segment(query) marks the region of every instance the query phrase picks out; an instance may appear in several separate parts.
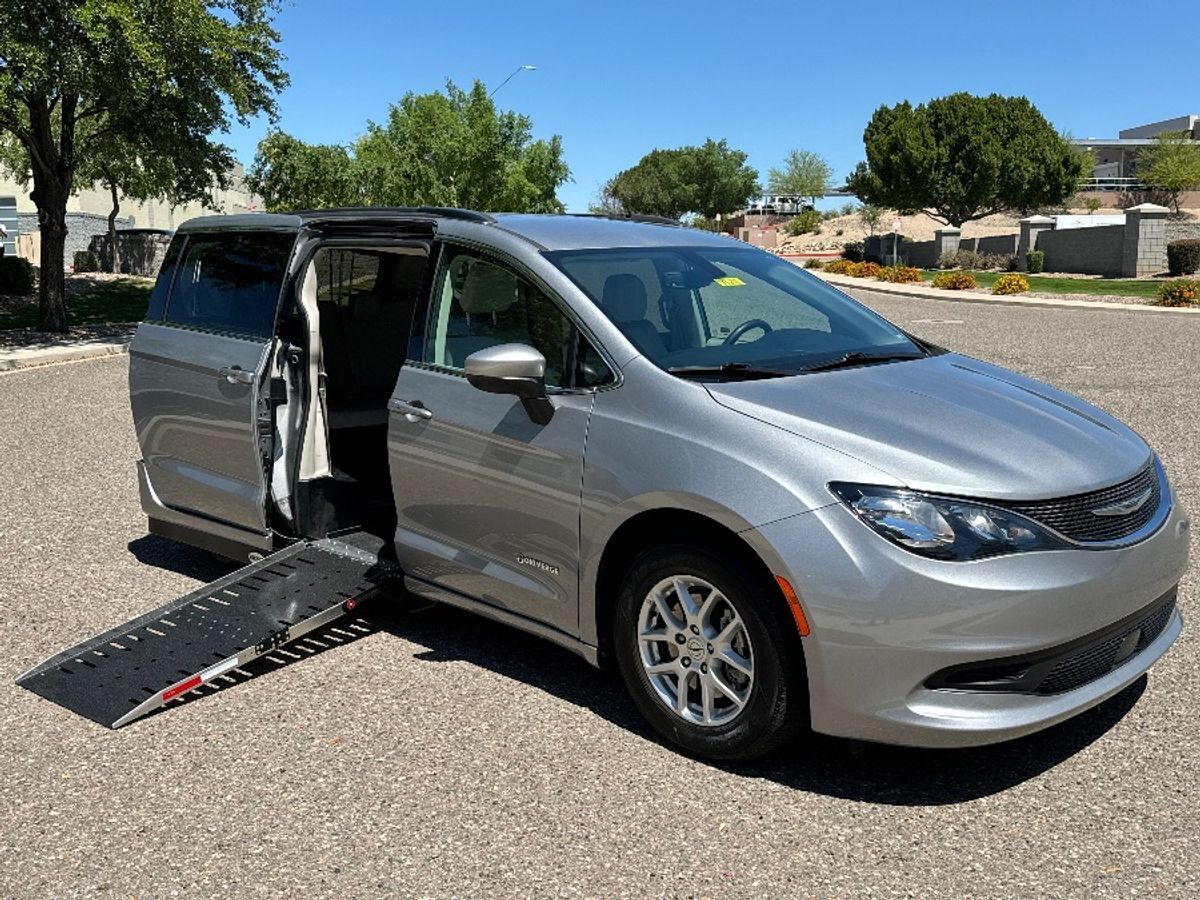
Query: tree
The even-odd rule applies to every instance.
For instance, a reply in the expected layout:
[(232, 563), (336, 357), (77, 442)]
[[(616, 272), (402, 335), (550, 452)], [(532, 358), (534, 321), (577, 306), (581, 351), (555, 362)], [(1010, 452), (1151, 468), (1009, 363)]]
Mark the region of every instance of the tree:
[(253, 166), (247, 175), (247, 185), (251, 191), (262, 197), (267, 210), (309, 209), (365, 204), (361, 187), (354, 176), (354, 161), (349, 149), (341, 145), (308, 144), (275, 129), (259, 142)]
[(903, 213), (924, 212), (934, 220), (955, 226), (1009, 209), (1030, 210), (1058, 204), (1076, 191), (1085, 173), (1085, 161), (1026, 98), (991, 95), (985, 98), (958, 92), (916, 107), (907, 102), (877, 109), (864, 132), (867, 161), (858, 165), (848, 180), (847, 188), (866, 203), (897, 209)]
[(447, 81), (446, 90), (419, 95), (410, 92), (390, 108), (384, 123), (367, 122), (367, 131), (348, 148), (335, 145), (311, 145), (278, 131), (269, 134), (259, 145), (247, 184), (262, 197), (269, 211), (342, 205), (455, 206), (488, 211), (560, 212), (564, 209), (555, 192), (570, 176), (559, 135), (546, 140), (533, 140), (531, 118), (511, 111), (498, 112), (483, 83), (477, 80), (468, 92)]
[(814, 202), (828, 193), (832, 185), (832, 169), (826, 160), (814, 152), (794, 148), (787, 155), (782, 168), (770, 168), (768, 175), (768, 187), (770, 193), (778, 195), (792, 195), (809, 198)]
[(113, 138), (122, 137), (157, 154), (188, 159), (217, 148), (212, 136), (228, 129), (231, 116), (244, 123), (257, 113), (275, 114), (274, 96), (287, 84), (272, 22), (279, 0), (174, 0), (166, 9), (159, 0), (12, 0), (0, 6), (0, 130), (12, 136), (23, 151), (41, 232), (40, 328), (53, 331), (66, 330), (63, 256), (66, 234), (66, 206), (81, 170), (98, 160)]
[(1200, 188), (1200, 142), (1190, 139), (1186, 133), (1165, 133), (1157, 136), (1155, 144), (1142, 150), (1137, 157), (1137, 170), (1140, 177), (1148, 186), (1167, 195), (1177, 215), (1180, 211), (1181, 193)]
[(873, 235), (878, 227), (883, 217), (885, 210), (881, 207), (868, 203), (864, 203), (859, 207), (858, 214), (859, 218), (862, 223), (867, 229), (869, 234)]
[(719, 214), (724, 216), (746, 205), (760, 190), (757, 171), (746, 165), (747, 154), (729, 147), (725, 140), (715, 141), (710, 138), (703, 145), (667, 150), (653, 150), (632, 167), (619, 173), (605, 186), (607, 201), (630, 213), (657, 215), (677, 220), (689, 212), (710, 220)]

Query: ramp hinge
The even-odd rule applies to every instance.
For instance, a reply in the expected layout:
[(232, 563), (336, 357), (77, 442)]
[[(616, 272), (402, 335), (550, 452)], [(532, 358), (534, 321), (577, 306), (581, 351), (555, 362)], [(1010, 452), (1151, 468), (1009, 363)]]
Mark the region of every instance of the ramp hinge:
[(287, 643), (290, 639), (290, 628), (286, 627), (271, 633), (263, 640), (256, 645), (256, 650), (259, 654), (266, 653), (279, 647)]

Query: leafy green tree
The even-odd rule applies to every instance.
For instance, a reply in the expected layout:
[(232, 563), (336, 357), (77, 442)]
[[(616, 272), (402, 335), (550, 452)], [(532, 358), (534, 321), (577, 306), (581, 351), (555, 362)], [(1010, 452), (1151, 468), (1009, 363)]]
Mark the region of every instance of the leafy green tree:
[(1059, 204), (1076, 191), (1085, 173), (1085, 161), (1026, 98), (991, 95), (985, 98), (958, 92), (914, 107), (909, 102), (877, 109), (864, 132), (867, 161), (859, 164), (848, 180), (848, 189), (866, 203), (897, 209), (903, 213), (922, 211), (937, 221), (955, 226), (1009, 209), (1030, 210)]
[(833, 170), (825, 159), (812, 151), (793, 149), (787, 154), (782, 168), (770, 168), (768, 175), (768, 188), (770, 193), (778, 195), (792, 195), (809, 198), (814, 202), (828, 193), (832, 185)]
[(730, 148), (725, 140), (717, 141), (709, 139), (703, 145), (667, 150), (653, 150), (641, 159), (638, 164), (619, 173), (610, 181), (605, 190), (608, 201), (631, 213), (655, 215), (678, 219), (689, 212), (710, 220), (719, 214), (724, 216), (744, 206), (759, 190), (757, 171), (746, 165), (747, 156), (744, 152)]
[(163, 156), (184, 158), (213, 149), (213, 136), (229, 129), (231, 116), (242, 122), (259, 113), (275, 114), (274, 96), (287, 83), (272, 23), (279, 0), (172, 0), (166, 7), (161, 0), (11, 0), (0, 5), (0, 131), (12, 136), (24, 152), (41, 233), (40, 328), (53, 331), (66, 330), (63, 254), (66, 235), (66, 204), (77, 185), (77, 175), (118, 136)]
[(1200, 189), (1200, 142), (1190, 139), (1186, 133), (1166, 133), (1158, 136), (1154, 145), (1144, 149), (1137, 155), (1138, 176), (1149, 186), (1167, 195), (1175, 212), (1179, 214), (1181, 194), (1185, 191)]
[(858, 215), (861, 222), (867, 229), (869, 234), (873, 235), (878, 227), (886, 210), (879, 206), (868, 203), (862, 203), (858, 209)]
[(254, 165), (247, 175), (247, 186), (263, 199), (266, 209), (273, 211), (285, 209), (316, 209), (329, 207), (358, 205), (364, 202), (361, 189), (354, 175), (354, 161), (348, 149), (340, 145), (307, 144), (278, 130), (269, 132), (258, 144)]
[(560, 212), (564, 209), (555, 192), (570, 176), (559, 135), (546, 140), (533, 140), (531, 118), (513, 111), (498, 112), (482, 82), (476, 81), (468, 92), (447, 81), (446, 90), (424, 94), (409, 93), (390, 108), (385, 123), (368, 122), (366, 132), (350, 147), (307, 144), (281, 132), (270, 133), (260, 144), (247, 182), (263, 199), (268, 210), (280, 210), (340, 205), (395, 206), (456, 206), (487, 211)]

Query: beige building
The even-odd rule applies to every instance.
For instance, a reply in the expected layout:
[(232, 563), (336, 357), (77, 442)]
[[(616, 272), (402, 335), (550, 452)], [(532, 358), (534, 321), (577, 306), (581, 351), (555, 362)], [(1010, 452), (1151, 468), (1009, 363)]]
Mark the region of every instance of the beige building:
[[(122, 200), (119, 215), (126, 227), (165, 229), (173, 229), (188, 219), (215, 212), (232, 214), (258, 210), (262, 208), (259, 199), (250, 193), (244, 183), (244, 169), (239, 163), (232, 173), (230, 188), (216, 192), (215, 209), (209, 209), (197, 203), (174, 207), (160, 200), (141, 202)], [(88, 188), (77, 193), (70, 198), (67, 209), (69, 213), (107, 217), (111, 210), (111, 199), (107, 191)], [(29, 198), (29, 189), (0, 171), (0, 196), (15, 196), (18, 216), (36, 214), (36, 208)]]

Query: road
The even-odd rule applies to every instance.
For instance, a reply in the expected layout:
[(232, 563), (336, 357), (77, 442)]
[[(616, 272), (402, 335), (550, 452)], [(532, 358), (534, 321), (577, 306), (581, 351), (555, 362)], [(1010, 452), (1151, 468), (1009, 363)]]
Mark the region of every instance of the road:
[[(686, 759), (655, 741), (612, 678), (545, 643), (450, 610), (380, 614), (362, 638), (113, 733), (14, 687), (15, 676), (44, 656), (163, 602), (224, 571), (203, 555), (145, 535), (134, 479), (136, 452), (126, 401), (123, 357), (0, 375), (0, 453), (8, 462), (0, 503), (0, 807), (0, 897), (356, 897), (395, 896), (780, 897), (784, 896), (1125, 897), (1200, 895), (1200, 665), (1197, 566), (1192, 564), (1179, 599), (1190, 627), (1148, 678), (1089, 714), (1030, 738), (979, 751), (929, 752), (811, 739), (762, 764), (720, 767)], [(988, 306), (863, 295), (902, 326), (957, 350), (1008, 365), (1082, 395), (1130, 423), (1158, 448), (1189, 507), (1200, 511), (1200, 317)]]

